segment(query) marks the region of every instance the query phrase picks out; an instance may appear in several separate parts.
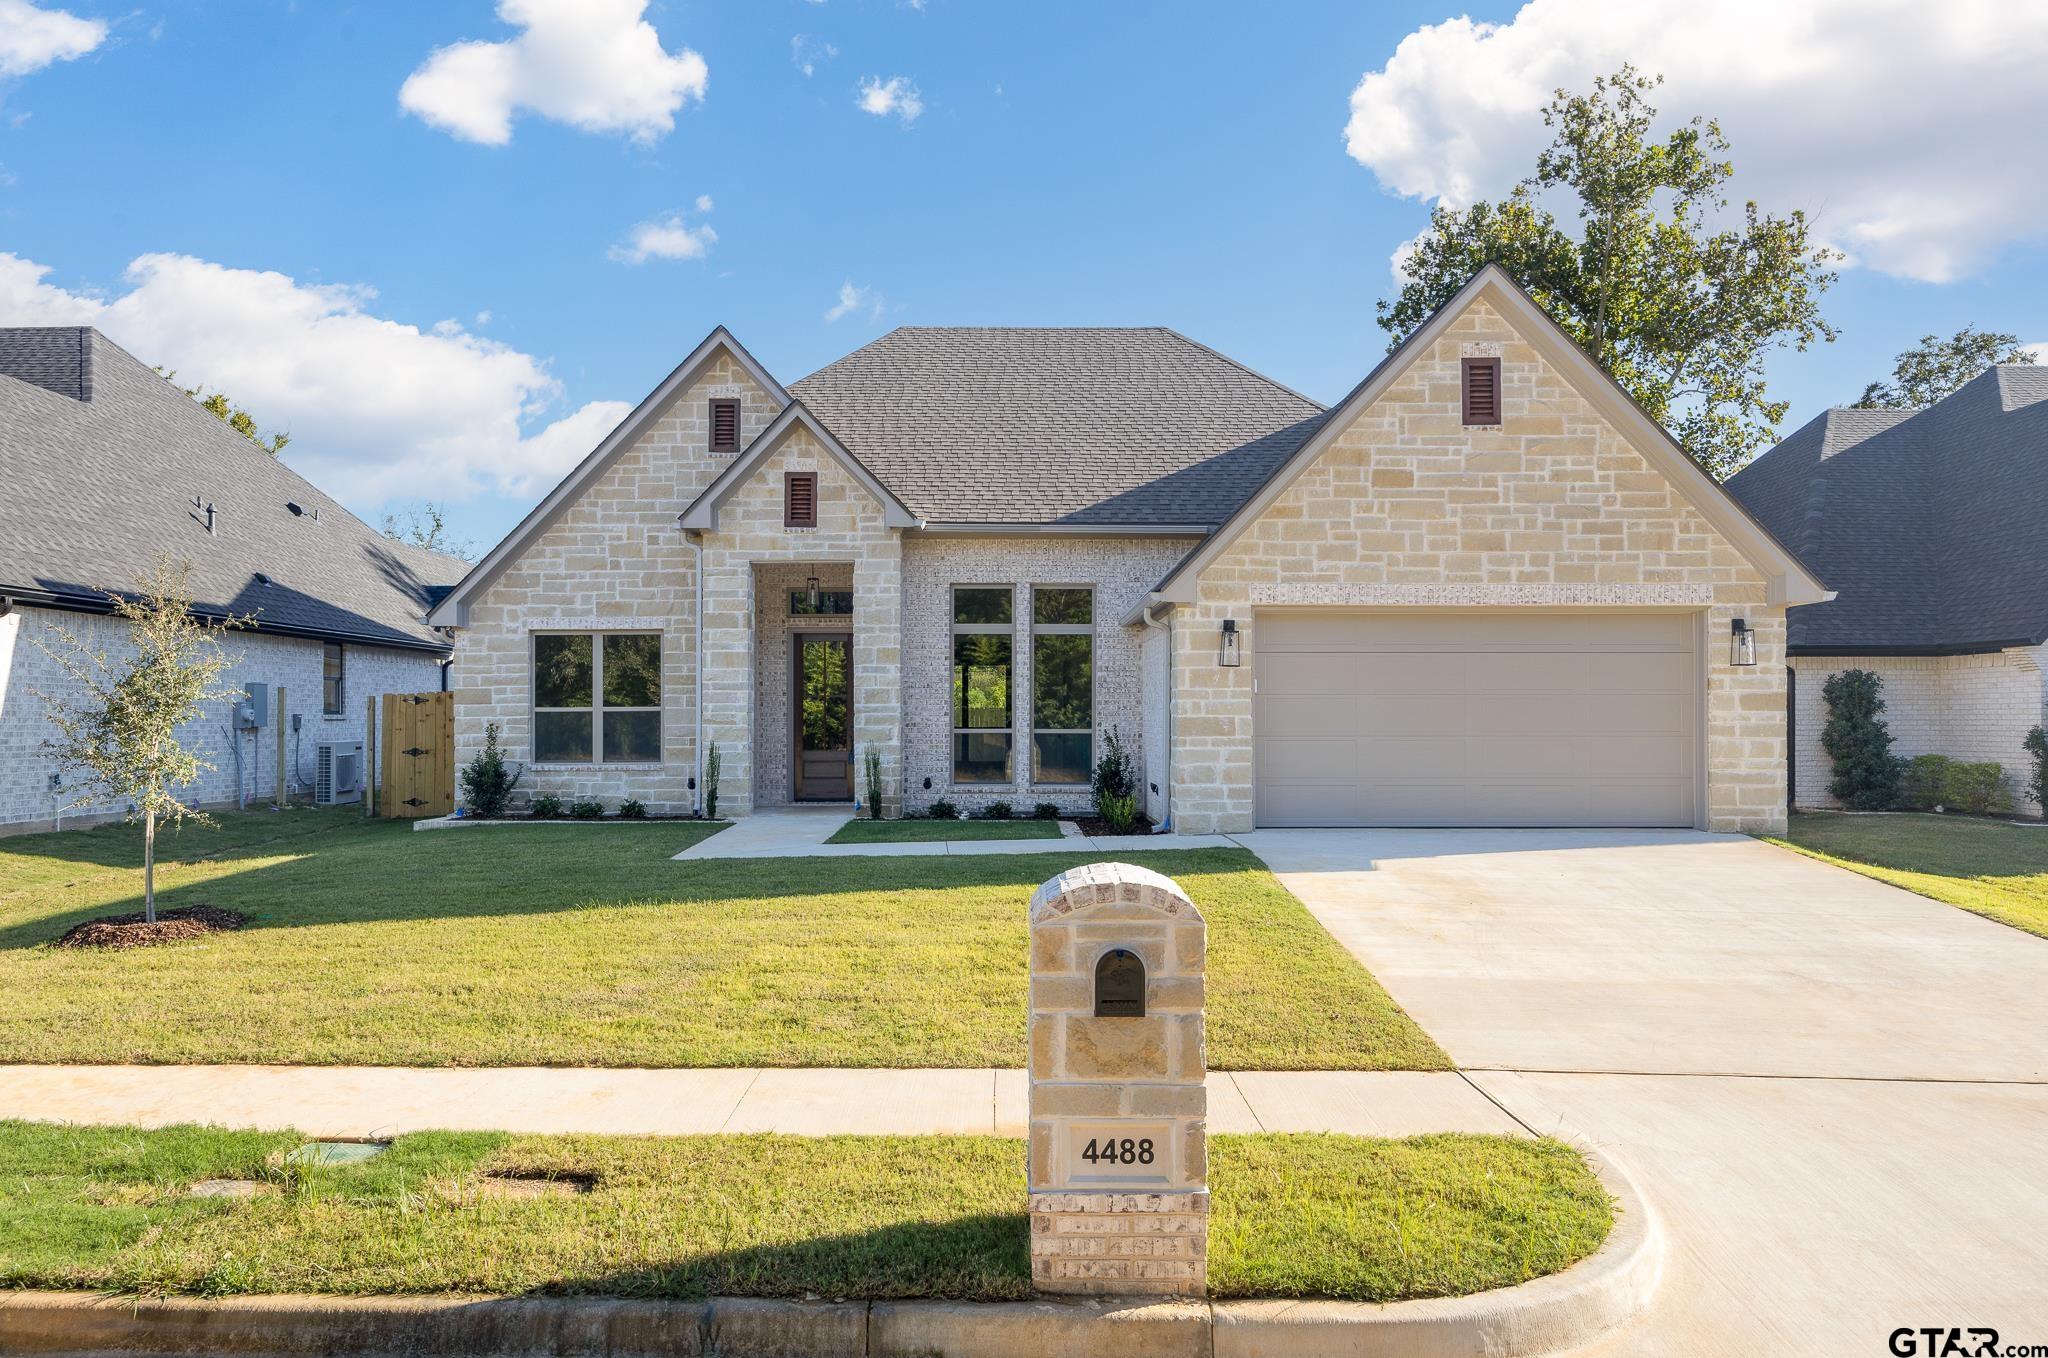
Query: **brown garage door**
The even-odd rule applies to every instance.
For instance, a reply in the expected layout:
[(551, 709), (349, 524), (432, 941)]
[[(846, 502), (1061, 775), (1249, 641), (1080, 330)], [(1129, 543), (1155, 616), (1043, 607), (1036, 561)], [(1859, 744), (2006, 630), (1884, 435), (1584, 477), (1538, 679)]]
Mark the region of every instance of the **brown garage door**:
[(1695, 823), (1699, 693), (1693, 614), (1363, 614), (1324, 612), (1259, 613), (1254, 625), (1257, 823), (1266, 826), (1689, 826)]

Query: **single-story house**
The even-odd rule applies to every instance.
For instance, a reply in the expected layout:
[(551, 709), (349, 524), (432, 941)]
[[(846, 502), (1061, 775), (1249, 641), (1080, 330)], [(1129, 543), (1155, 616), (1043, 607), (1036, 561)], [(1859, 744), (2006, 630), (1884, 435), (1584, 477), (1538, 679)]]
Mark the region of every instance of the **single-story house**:
[[(226, 689), (285, 689), (286, 712), (264, 711), (261, 728), (237, 727), (228, 699), (212, 704), (181, 736), (214, 766), (183, 794), (202, 805), (234, 805), (244, 797), (274, 797), (281, 773), (294, 796), (312, 794), (322, 746), (362, 742), (367, 697), (383, 693), (433, 691), (443, 686), (450, 642), (423, 621), (430, 602), (467, 569), (462, 561), (384, 538), (249, 439), (233, 431), (169, 381), (89, 327), (0, 328), (0, 652), (0, 833), (49, 828), (62, 817), (117, 814), (118, 807), (73, 808), (75, 776), (59, 768), (42, 747), (53, 735), (42, 694), (64, 700), (76, 690), (43, 647), (66, 651), (59, 629), (118, 660), (127, 645), (128, 624), (110, 615), (109, 591), (127, 592), (161, 555), (189, 565), (195, 616), (253, 615), (256, 628), (222, 634), (234, 663), (220, 681)], [(275, 725), (288, 725), (287, 768), (277, 768)]]
[(1819, 744), (1827, 714), (1821, 690), (1830, 674), (1857, 667), (1882, 676), (1886, 721), (1901, 755), (1936, 754), (2003, 765), (2020, 809), (2041, 813), (2023, 791), (2032, 760), (2022, 747), (2027, 731), (2044, 722), (2048, 644), (2048, 366), (1994, 366), (1927, 409), (1833, 409), (1821, 414), (1729, 480), (1729, 490), (1838, 592), (1835, 599), (1790, 610), (1789, 661), (1792, 671), (1793, 801), (1798, 806), (1830, 807), (1831, 762)]
[(1190, 833), (1308, 825), (1604, 825), (1776, 829), (1785, 824), (1784, 609), (1827, 597), (1818, 581), (1669, 438), (1498, 268), (1486, 268), (1331, 409), (1167, 329), (902, 328), (787, 386), (718, 328), (433, 609), (429, 622), (454, 629), (458, 757), (468, 758), (495, 722), (529, 789), (685, 811), (701, 806), (706, 751), (720, 751), (719, 814), (861, 796), (866, 752), (879, 755), (885, 812), (1088, 804), (1088, 774), (1113, 729), (1135, 754), (1152, 819)]

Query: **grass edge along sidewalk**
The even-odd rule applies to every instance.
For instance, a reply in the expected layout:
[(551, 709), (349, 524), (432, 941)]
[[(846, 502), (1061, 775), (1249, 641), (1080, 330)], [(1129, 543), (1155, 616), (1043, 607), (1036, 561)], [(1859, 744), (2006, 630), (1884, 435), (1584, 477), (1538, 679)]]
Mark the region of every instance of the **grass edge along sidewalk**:
[[(313, 1167), (289, 1161), (299, 1136), (182, 1126), (151, 1131), (0, 1122), (0, 1286), (213, 1296), (290, 1293), (354, 1295), (529, 1294), (698, 1299), (708, 1295), (1013, 1301), (1031, 1294), (1018, 1140), (992, 1137), (554, 1137), (474, 1133), (413, 1133), (360, 1165)], [(1597, 1250), (1613, 1225), (1613, 1201), (1582, 1156), (1557, 1141), (1449, 1134), (1398, 1139), (1262, 1134), (1212, 1138), (1211, 1297), (1317, 1297), (1376, 1302), (1473, 1294), (1556, 1272)], [(192, 1184), (224, 1180), (253, 1184), (246, 1196), (192, 1197)]]

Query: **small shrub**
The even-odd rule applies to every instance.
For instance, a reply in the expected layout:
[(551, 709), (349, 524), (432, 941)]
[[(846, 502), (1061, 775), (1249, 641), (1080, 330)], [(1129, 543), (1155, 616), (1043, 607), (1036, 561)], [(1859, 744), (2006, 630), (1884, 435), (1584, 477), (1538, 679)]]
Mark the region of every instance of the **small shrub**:
[(508, 766), (499, 747), (499, 724), (487, 723), (484, 747), (465, 767), (461, 778), (466, 808), (475, 816), (490, 819), (502, 817), (522, 773)]
[(1055, 803), (1041, 801), (1035, 804), (1032, 813), (1032, 818), (1036, 820), (1056, 820), (1060, 818), (1060, 809)]
[(1903, 809), (1930, 810), (1946, 804), (1945, 786), (1951, 762), (1946, 756), (1929, 754), (1917, 756), (1905, 762), (1901, 774), (1898, 806)]
[(705, 819), (716, 819), (721, 767), (721, 756), (716, 740), (709, 742), (704, 759), (703, 782), (703, 806)]
[(1102, 751), (1093, 771), (1091, 789), (1098, 816), (1105, 820), (1110, 819), (1105, 800), (1116, 798), (1131, 798), (1135, 804), (1136, 776), (1130, 756), (1117, 727), (1112, 726), (1103, 734)]
[(958, 818), (958, 809), (951, 801), (942, 798), (932, 803), (928, 813), (931, 819), (940, 820), (953, 820)]
[(533, 817), (537, 819), (556, 819), (562, 816), (565, 805), (560, 798), (551, 794), (538, 794), (531, 799), (530, 810)]
[(2029, 731), (2024, 741), (2024, 747), (2033, 759), (2033, 768), (2027, 784), (2027, 795), (2038, 805), (2048, 808), (2048, 731), (2037, 725)]
[(1890, 809), (1898, 803), (1901, 761), (1890, 753), (1893, 739), (1880, 715), (1885, 709), (1881, 677), (1869, 671), (1854, 669), (1833, 674), (1824, 683), (1823, 694), (1829, 715), (1821, 736), (1822, 746), (1834, 764), (1829, 792), (1849, 809), (1869, 811)]
[(1995, 761), (1972, 762), (1948, 761), (1943, 784), (1943, 803), (1950, 809), (1978, 815), (2011, 811), (2014, 806), (2010, 787), (2003, 766)]
[(636, 799), (627, 799), (622, 801), (616, 814), (620, 819), (645, 819), (647, 815), (647, 809), (644, 803)]
[(879, 820), (882, 816), (882, 761), (879, 749), (870, 744), (865, 754), (864, 764), (867, 806), (870, 819)]
[(594, 800), (576, 800), (569, 805), (568, 813), (571, 818), (585, 820), (601, 819), (605, 813), (603, 802)]
[(1136, 798), (1132, 795), (1099, 797), (1097, 802), (1098, 812), (1112, 834), (1122, 835), (1131, 833), (1135, 825), (1137, 810)]
[(1007, 821), (1013, 818), (1013, 806), (1007, 801), (999, 800), (987, 804), (974, 814), (977, 819), (996, 821)]

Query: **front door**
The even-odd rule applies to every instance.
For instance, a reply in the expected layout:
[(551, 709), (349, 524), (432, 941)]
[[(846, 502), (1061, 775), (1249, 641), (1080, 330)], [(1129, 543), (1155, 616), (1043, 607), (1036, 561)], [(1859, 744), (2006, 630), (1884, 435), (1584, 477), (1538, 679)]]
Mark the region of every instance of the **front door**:
[(799, 801), (852, 801), (853, 792), (852, 773), (850, 638), (847, 634), (797, 633), (794, 638), (792, 711), (794, 718), (793, 797)]

